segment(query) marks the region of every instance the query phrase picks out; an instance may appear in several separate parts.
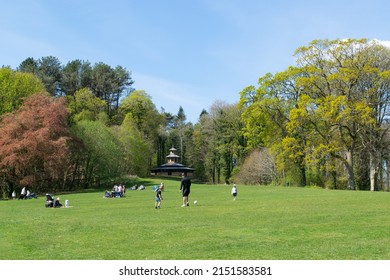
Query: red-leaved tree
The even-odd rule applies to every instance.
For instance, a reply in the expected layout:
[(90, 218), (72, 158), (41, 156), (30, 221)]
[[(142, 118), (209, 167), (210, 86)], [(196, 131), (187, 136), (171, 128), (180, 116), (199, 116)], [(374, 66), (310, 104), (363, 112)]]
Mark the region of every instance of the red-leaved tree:
[(39, 93), (28, 97), (17, 111), (11, 114), (4, 115), (0, 124), (0, 179), (2, 176), (3, 181), (14, 187), (27, 186), (34, 191), (39, 192), (59, 189), (59, 185), (63, 181), (66, 170), (69, 165), (69, 149), (67, 144), (68, 138), (67, 112), (64, 99), (51, 97), (43, 93)]

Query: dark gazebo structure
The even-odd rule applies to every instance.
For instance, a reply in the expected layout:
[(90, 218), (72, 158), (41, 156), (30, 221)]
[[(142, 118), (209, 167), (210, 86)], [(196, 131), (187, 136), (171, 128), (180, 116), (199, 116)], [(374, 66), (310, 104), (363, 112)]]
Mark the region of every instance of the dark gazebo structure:
[(193, 175), (194, 169), (186, 166), (178, 162), (179, 160), (179, 156), (175, 154), (176, 149), (173, 146), (170, 150), (170, 154), (166, 156), (167, 160), (167, 163), (163, 164), (158, 167), (151, 170), (152, 175), (161, 175), (176, 176), (180, 176), (183, 172), (185, 176), (189, 176)]

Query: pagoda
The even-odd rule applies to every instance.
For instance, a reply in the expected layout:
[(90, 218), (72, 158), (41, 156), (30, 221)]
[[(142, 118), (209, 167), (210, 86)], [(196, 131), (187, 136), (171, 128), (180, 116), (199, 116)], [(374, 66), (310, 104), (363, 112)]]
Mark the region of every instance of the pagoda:
[(163, 164), (158, 167), (151, 170), (152, 175), (159, 175), (176, 176), (180, 176), (184, 173), (185, 176), (189, 176), (193, 175), (194, 169), (186, 166), (180, 163), (179, 162), (179, 156), (175, 154), (176, 150), (173, 146), (170, 150), (169, 155), (166, 156), (167, 162), (168, 163)]

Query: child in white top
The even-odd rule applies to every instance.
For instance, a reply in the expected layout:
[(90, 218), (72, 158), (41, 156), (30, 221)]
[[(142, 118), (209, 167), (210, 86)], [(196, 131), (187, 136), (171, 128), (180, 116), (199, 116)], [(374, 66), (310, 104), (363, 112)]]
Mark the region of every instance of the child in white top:
[(237, 189), (236, 184), (233, 184), (232, 190), (231, 191), (233, 198), (233, 200), (236, 200), (237, 194), (238, 193)]

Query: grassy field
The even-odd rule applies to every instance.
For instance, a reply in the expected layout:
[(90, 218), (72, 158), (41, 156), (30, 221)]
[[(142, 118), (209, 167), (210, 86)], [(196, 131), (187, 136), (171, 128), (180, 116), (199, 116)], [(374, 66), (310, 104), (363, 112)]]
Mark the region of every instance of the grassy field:
[[(44, 207), (45, 197), (23, 201), (14, 200), (0, 201), (0, 259), (5, 260), (196, 260), (256, 260), (260, 259), (275, 260), (390, 260), (390, 193), (379, 192), (337, 191), (305, 188), (260, 186), (238, 186), (238, 199), (234, 202), (230, 193), (231, 186), (216, 186), (193, 184), (190, 197), (191, 207), (182, 208), (178, 181), (164, 179), (165, 187), (161, 209), (154, 209), (154, 194), (150, 186), (160, 182), (149, 180), (144, 191), (127, 191), (126, 198), (112, 199), (103, 199), (103, 192), (61, 195), (61, 201), (69, 200), (70, 208), (53, 209)], [(198, 201), (197, 205), (192, 204), (194, 200)]]

